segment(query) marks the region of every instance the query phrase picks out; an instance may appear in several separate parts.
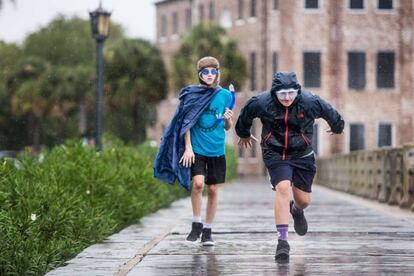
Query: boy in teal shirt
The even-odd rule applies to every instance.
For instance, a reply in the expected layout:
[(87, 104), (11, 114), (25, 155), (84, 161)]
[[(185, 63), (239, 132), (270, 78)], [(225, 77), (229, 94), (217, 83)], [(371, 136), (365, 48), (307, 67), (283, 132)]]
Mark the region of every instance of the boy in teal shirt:
[[(186, 167), (191, 167), (192, 184), (191, 197), (193, 216), (192, 228), (190, 233), (187, 238), (187, 241), (197, 241), (201, 234), (201, 242), (206, 246), (213, 246), (214, 242), (211, 235), (211, 230), (218, 204), (218, 185), (225, 182), (226, 165), (225, 152), (225, 131), (231, 128), (233, 123), (232, 119), (233, 113), (230, 107), (232, 100), (231, 92), (219, 86), (220, 76), (220, 66), (218, 60), (213, 57), (208, 56), (203, 58), (198, 61), (197, 66), (199, 80), (201, 85), (218, 89), (219, 91), (212, 100), (208, 108), (205, 109), (193, 127), (185, 135), (185, 150), (180, 160), (181, 164)], [(202, 192), (206, 184), (208, 197), (206, 212), (206, 219), (203, 226), (201, 218)]]

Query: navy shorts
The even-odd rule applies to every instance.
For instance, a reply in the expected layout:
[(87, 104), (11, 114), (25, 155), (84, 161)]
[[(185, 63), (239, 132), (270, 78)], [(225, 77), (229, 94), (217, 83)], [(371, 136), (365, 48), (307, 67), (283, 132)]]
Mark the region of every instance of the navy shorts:
[(216, 184), (220, 184), (225, 182), (226, 170), (226, 162), (225, 155), (220, 156), (216, 157), (210, 157), (202, 155), (195, 153), (195, 163), (191, 167), (191, 173), (192, 177), (196, 175), (205, 175), (205, 184), (209, 185)]
[(302, 191), (310, 193), (312, 191), (311, 188), (316, 171), (315, 159), (314, 154), (306, 157), (298, 158), (290, 160), (264, 160), (265, 165), (269, 173), (271, 185), (275, 188), (275, 187), (280, 181), (287, 180), (291, 181), (294, 186)]

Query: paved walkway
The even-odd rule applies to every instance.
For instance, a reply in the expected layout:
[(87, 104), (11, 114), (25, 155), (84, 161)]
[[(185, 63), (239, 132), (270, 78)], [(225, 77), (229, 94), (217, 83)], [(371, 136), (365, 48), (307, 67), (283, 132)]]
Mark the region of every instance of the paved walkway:
[(176, 202), (170, 207), (142, 219), (140, 223), (129, 227), (120, 232), (109, 237), (101, 244), (94, 245), (86, 249), (64, 266), (48, 273), (47, 275), (161, 275), (343, 275), (414, 275), (414, 213), (330, 190), (314, 185), (313, 203), (306, 211), (310, 231), (305, 237), (294, 234), (292, 220), (290, 225), (289, 240), (291, 251), (290, 263), (282, 265), (275, 263), (274, 258), (276, 243), (276, 237), (273, 219), (273, 192), (265, 180), (245, 181), (225, 185), (220, 192), (220, 203), (213, 231), (216, 247), (204, 248), (198, 243), (189, 243), (185, 241), (191, 222), (191, 206), (188, 198)]

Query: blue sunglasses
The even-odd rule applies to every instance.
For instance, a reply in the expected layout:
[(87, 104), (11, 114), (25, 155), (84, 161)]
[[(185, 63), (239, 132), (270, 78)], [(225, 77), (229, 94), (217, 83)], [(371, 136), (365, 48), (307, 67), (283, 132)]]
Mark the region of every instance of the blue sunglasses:
[(200, 71), (201, 74), (206, 75), (210, 74), (213, 75), (217, 75), (219, 71), (217, 71), (219, 70), (214, 68), (210, 70), (208, 69), (204, 69)]

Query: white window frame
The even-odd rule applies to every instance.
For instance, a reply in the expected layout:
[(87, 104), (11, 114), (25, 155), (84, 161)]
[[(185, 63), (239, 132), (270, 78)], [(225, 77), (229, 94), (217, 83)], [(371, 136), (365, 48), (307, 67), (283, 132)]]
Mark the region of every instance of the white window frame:
[(399, 1), (397, 0), (393, 0), (393, 8), (391, 9), (379, 9), (379, 0), (375, 0), (376, 2), (375, 7), (375, 11), (380, 14), (393, 14), (391, 15), (397, 14), (397, 13), (399, 6)]
[[(274, 9), (274, 4), (272, 0), (271, 3), (271, 8), (272, 12), (279, 12), (280, 10), (280, 2), (279, 0), (278, 7), (277, 9)], [(281, 0), (282, 1), (284, 0)]]
[(368, 4), (366, 0), (362, 0), (363, 2), (363, 9), (352, 9), (350, 8), (351, 2), (351, 0), (348, 0), (347, 3), (347, 11), (351, 14), (366, 14), (367, 12), (367, 4)]
[(305, 8), (306, 2), (306, 0), (302, 0), (302, 11), (303, 9), (304, 13), (315, 14), (321, 13), (323, 12), (324, 2), (323, 0), (318, 0), (318, 8), (314, 9)]
[(248, 20), (249, 23), (257, 23), (257, 17), (249, 17)]
[(238, 19), (235, 21), (235, 25), (237, 26), (241, 26), (245, 24), (245, 20), (243, 19)]
[(249, 4), (249, 10), (248, 21), (251, 23), (255, 23), (257, 21), (258, 13), (258, 9), (257, 9), (259, 2), (257, 1), (254, 3), (256, 4), (255, 9), (255, 14), (256, 14), (255, 16), (251, 16), (251, 1), (253, 0), (248, 0), (250, 1)]
[[(221, 9), (218, 20), (220, 26), (227, 29), (231, 28), (233, 25), (232, 19), (231, 16), (232, 16), (230, 11), (227, 6), (225, 6)], [(236, 26), (237, 24), (237, 19), (235, 22)], [(225, 21), (228, 20), (227, 22)], [(227, 17), (224, 17), (225, 16)]]

